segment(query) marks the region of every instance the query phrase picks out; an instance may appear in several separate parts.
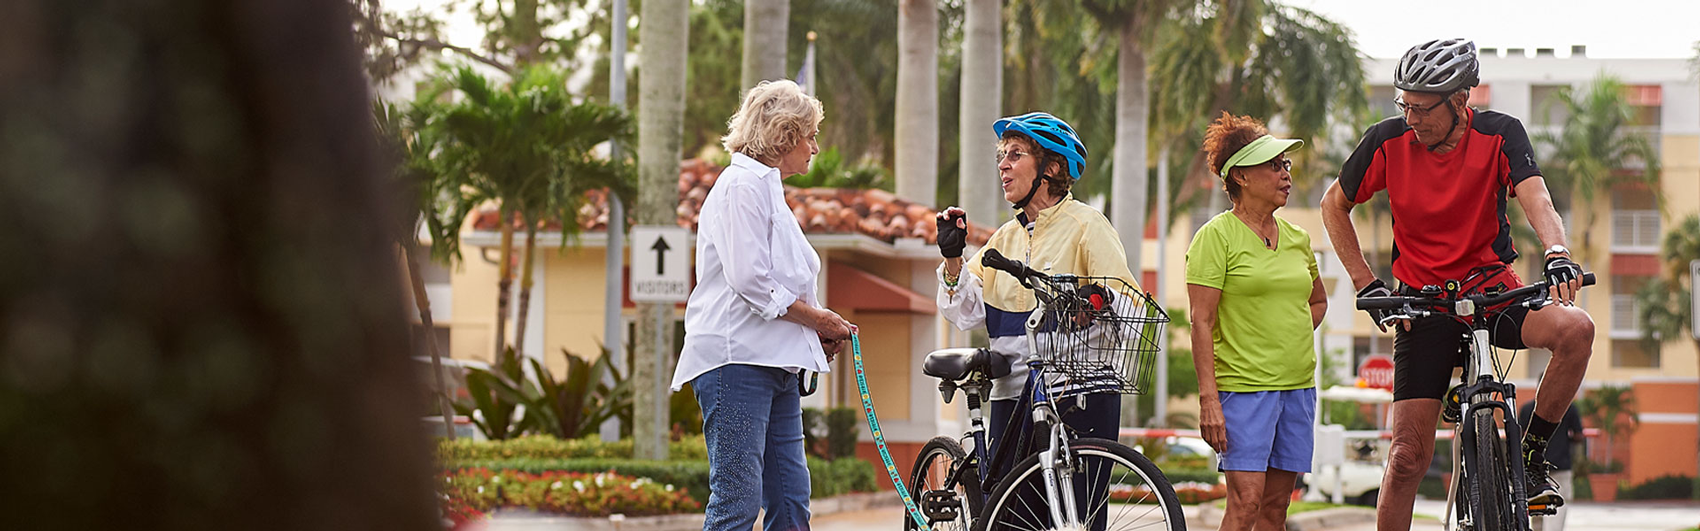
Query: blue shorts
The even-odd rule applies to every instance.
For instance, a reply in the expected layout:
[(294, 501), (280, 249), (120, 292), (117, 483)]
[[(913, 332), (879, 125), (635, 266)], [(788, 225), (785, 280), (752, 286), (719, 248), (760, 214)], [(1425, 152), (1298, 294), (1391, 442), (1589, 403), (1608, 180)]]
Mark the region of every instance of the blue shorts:
[(1247, 392), (1219, 392), (1227, 429), (1227, 450), (1221, 455), (1219, 467), (1225, 471), (1244, 471), (1263, 472), (1274, 469), (1303, 473), (1310, 472), (1314, 447), (1315, 387), (1295, 390)]

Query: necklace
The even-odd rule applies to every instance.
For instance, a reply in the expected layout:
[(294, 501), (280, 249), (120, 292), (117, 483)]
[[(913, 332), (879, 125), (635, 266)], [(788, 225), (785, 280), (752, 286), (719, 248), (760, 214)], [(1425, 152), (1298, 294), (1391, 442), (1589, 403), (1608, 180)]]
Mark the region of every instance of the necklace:
[(1238, 212), (1235, 212), (1236, 217), (1240, 217), (1243, 223), (1257, 235), (1261, 238), (1265, 247), (1268, 248), (1273, 247), (1272, 237), (1268, 236), (1264, 236), (1259, 228), (1254, 228), (1252, 223)]

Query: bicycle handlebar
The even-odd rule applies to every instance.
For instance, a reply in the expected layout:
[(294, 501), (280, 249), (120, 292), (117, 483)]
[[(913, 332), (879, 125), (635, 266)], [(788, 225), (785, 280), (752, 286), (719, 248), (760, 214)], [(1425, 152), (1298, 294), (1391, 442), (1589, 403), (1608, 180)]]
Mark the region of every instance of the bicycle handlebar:
[(1032, 269), (1020, 261), (1007, 258), (995, 249), (987, 249), (982, 257), (982, 265), (991, 268), (1009, 273), (1026, 285), (1028, 278), (1048, 279), (1048, 276)]
[[(1361, 310), (1398, 310), (1408, 306), (1417, 307), (1451, 309), (1453, 303), (1463, 300), (1470, 300), (1476, 307), (1487, 308), (1496, 306), (1509, 302), (1521, 300), (1537, 294), (1545, 294), (1548, 290), (1548, 284), (1543, 281), (1501, 293), (1489, 295), (1484, 294), (1468, 295), (1454, 299), (1440, 297), (1410, 296), (1356, 298), (1356, 309)], [(1594, 273), (1585, 273), (1582, 278), (1582, 286), (1590, 286), (1595, 284), (1596, 280)]]

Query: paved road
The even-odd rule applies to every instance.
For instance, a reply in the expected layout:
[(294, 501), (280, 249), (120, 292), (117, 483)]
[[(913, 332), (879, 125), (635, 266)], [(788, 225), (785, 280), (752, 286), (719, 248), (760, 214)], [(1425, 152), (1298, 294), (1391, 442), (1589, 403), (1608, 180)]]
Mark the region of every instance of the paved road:
[[(1624, 502), (1620, 503), (1579, 503), (1572, 506), (1566, 531), (1675, 531), (1700, 526), (1700, 504), (1684, 502)], [(812, 528), (816, 531), (898, 530), (902, 512), (898, 506), (877, 509), (828, 515), (814, 519)], [(1439, 518), (1443, 516), (1444, 500), (1419, 500), (1414, 510), (1415, 514), (1432, 516), (1433, 520), (1420, 518), (1413, 522), (1412, 531), (1442, 531)], [(1189, 531), (1215, 531), (1220, 515), (1213, 518), (1194, 518), (1189, 524)], [(1375, 531), (1374, 522), (1330, 528), (1334, 531)], [(1189, 516), (1197, 516), (1198, 508), (1189, 506)]]

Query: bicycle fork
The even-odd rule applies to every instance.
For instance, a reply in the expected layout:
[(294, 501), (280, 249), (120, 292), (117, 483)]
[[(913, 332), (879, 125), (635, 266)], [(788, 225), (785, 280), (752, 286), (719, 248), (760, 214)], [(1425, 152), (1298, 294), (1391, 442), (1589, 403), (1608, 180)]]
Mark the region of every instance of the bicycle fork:
[(1040, 452), (1039, 460), (1051, 518), (1059, 529), (1079, 528), (1084, 529), (1075, 497), (1072, 493), (1060, 486), (1073, 484), (1072, 476), (1076, 471), (1072, 469), (1073, 458), (1066, 442), (1065, 426), (1061, 423), (1051, 404), (1047, 401), (1036, 406), (1033, 415), (1036, 425), (1049, 427), (1049, 447)]

